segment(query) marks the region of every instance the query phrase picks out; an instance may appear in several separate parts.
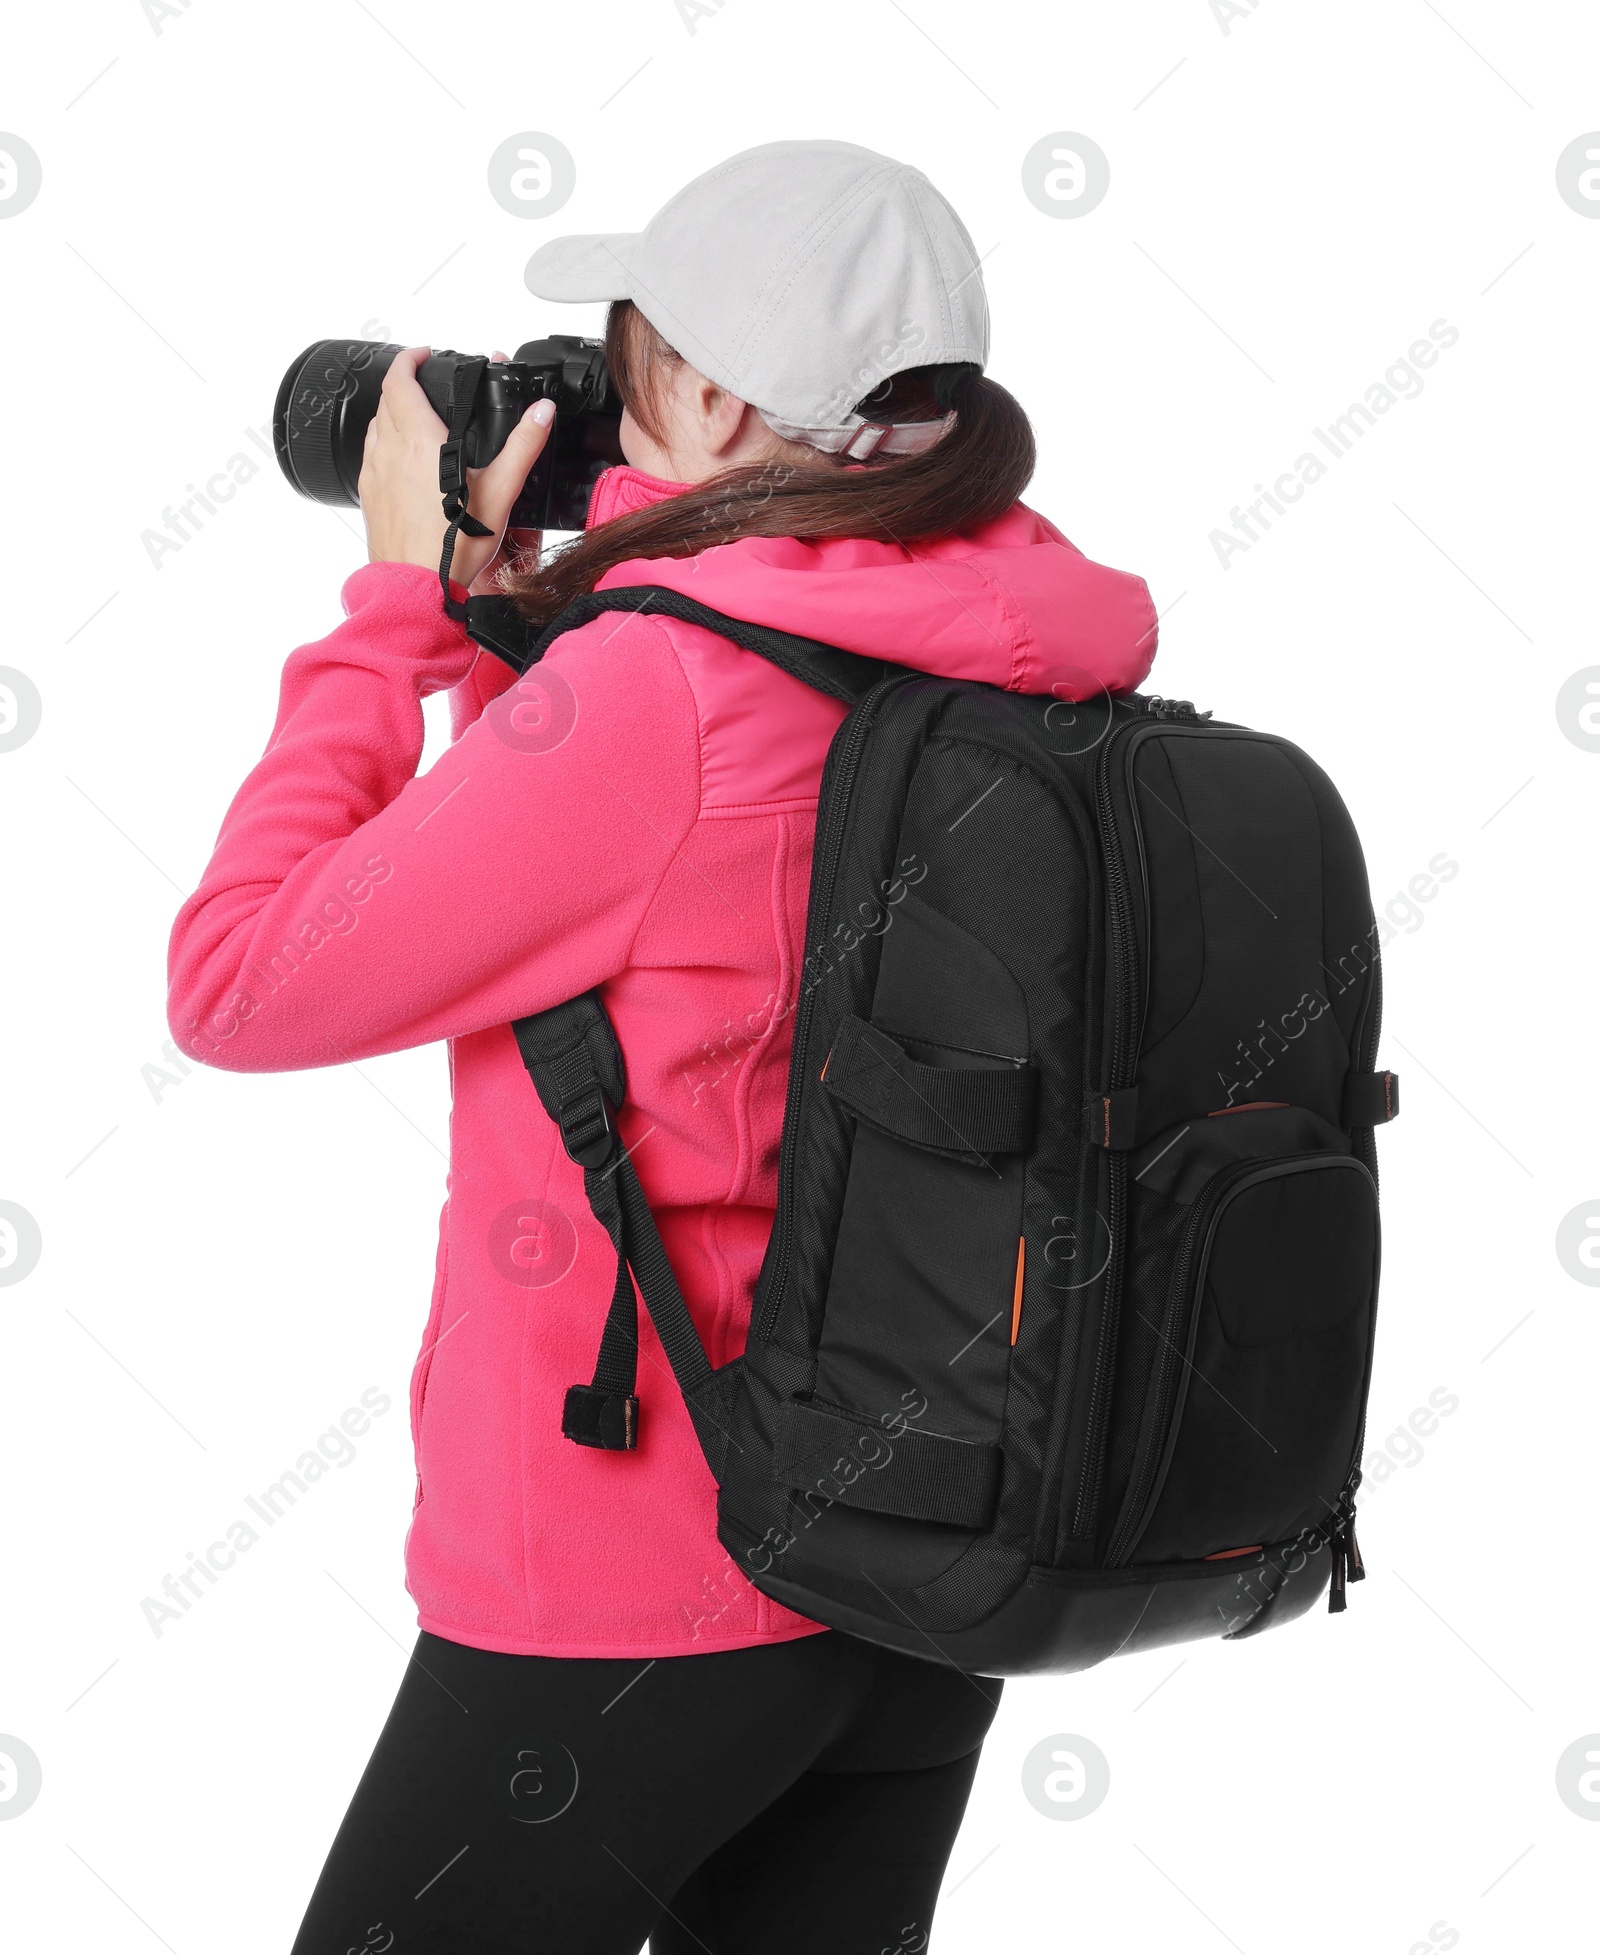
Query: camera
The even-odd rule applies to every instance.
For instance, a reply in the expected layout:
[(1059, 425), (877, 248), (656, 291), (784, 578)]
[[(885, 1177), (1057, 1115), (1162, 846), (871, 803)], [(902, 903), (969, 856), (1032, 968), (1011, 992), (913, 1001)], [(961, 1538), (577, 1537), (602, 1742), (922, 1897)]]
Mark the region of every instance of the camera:
[[(582, 530), (592, 489), (601, 471), (623, 460), (618, 433), (622, 405), (609, 381), (601, 341), (554, 335), (522, 345), (511, 362), (485, 365), (477, 384), (461, 448), (466, 466), (480, 468), (496, 457), (527, 408), (538, 399), (552, 399), (558, 410), (549, 440), (523, 486), (508, 522), (511, 528)], [(384, 376), (401, 347), (390, 343), (333, 339), (315, 342), (291, 364), (277, 393), (273, 422), (275, 452), (284, 475), (298, 492), (324, 505), (355, 506), (366, 431), (377, 410)], [(463, 368), (480, 357), (440, 349), (423, 362), (416, 377), (435, 410), (446, 420)]]

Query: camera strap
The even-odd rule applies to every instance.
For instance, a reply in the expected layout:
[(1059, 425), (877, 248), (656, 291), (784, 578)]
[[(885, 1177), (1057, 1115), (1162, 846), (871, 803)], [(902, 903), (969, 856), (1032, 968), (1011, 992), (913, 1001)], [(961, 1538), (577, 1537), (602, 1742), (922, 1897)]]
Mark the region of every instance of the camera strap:
[(445, 534), (439, 572), (444, 611), (448, 617), (462, 622), (467, 616), (467, 604), (452, 597), (449, 574), (458, 533), (481, 539), (493, 532), (470, 513), (467, 505), (468, 485), (464, 451), (465, 437), (482, 378), (489, 363), (484, 355), (458, 360), (451, 373), (446, 439), (440, 448), (439, 479), (443, 510), (448, 526)]
[(538, 635), (507, 598), (496, 596), (470, 596), (463, 602), (451, 593), (450, 572), (457, 535), (480, 538), (493, 533), (467, 510), (468, 486), (464, 452), (465, 436), (488, 360), (481, 355), (458, 361), (451, 376), (446, 439), (440, 448), (439, 478), (443, 510), (447, 521), (439, 572), (443, 606), (446, 616), (465, 625), (469, 636), (520, 672), (529, 661), (531, 645)]

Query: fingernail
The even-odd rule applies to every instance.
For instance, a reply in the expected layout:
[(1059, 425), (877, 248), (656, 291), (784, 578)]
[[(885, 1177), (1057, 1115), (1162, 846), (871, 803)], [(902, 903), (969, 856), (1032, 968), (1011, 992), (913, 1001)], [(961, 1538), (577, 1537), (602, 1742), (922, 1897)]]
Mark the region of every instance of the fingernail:
[(547, 426), (554, 420), (556, 413), (555, 403), (548, 399), (542, 399), (534, 404), (530, 410), (530, 417), (538, 425)]

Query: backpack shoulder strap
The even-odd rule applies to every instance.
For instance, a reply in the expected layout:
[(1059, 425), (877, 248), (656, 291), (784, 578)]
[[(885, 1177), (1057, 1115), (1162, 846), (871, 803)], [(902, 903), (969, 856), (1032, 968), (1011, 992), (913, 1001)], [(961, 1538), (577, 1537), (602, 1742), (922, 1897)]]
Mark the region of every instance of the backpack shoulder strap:
[(562, 1432), (576, 1443), (608, 1450), (634, 1450), (638, 1442), (636, 1282), (690, 1412), (695, 1431), (715, 1478), (720, 1481), (728, 1440), (728, 1403), (733, 1381), (732, 1366), (713, 1369), (668, 1260), (637, 1173), (618, 1132), (615, 1115), (624, 1095), (625, 1071), (615, 1032), (597, 992), (591, 992), (512, 1023), (520, 1054), (548, 1114), (559, 1126), (568, 1155), (583, 1167), (586, 1196), (617, 1250), (616, 1278), (592, 1382), (569, 1387), (563, 1405)]
[(824, 693), (850, 706), (882, 679), (911, 672), (911, 667), (850, 652), (822, 641), (735, 619), (665, 586), (633, 585), (594, 591), (578, 597), (537, 635), (504, 598), (475, 598), (468, 601), (467, 630), (472, 637), (519, 673), (538, 661), (557, 637), (611, 611), (647, 612), (703, 627), (758, 655)]
[[(547, 1112), (560, 1128), (567, 1154), (584, 1168), (586, 1196), (617, 1250), (616, 1280), (592, 1381), (568, 1388), (561, 1429), (574, 1442), (611, 1450), (633, 1450), (638, 1438), (636, 1283), (683, 1394), (713, 1476), (722, 1479), (735, 1364), (713, 1369), (671, 1268), (640, 1182), (617, 1130), (615, 1117), (625, 1092), (625, 1073), (620, 1047), (598, 992), (592, 991), (512, 1024), (519, 1051)], [(709, 629), (850, 707), (885, 678), (908, 674), (912, 668), (869, 658), (819, 641), (732, 618), (666, 587), (639, 584), (581, 595), (537, 636), (505, 598), (472, 598), (467, 604), (469, 634), (520, 674), (539, 660), (557, 637), (611, 611), (656, 613)]]

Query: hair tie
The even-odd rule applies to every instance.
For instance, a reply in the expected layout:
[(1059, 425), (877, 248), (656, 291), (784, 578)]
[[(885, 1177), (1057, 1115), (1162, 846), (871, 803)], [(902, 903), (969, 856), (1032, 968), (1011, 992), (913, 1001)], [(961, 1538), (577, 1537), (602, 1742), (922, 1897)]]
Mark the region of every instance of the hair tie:
[(957, 407), (959, 394), (965, 390), (969, 383), (981, 375), (982, 369), (975, 363), (953, 363), (941, 366), (937, 371), (933, 383), (933, 394), (936, 404), (947, 412)]

